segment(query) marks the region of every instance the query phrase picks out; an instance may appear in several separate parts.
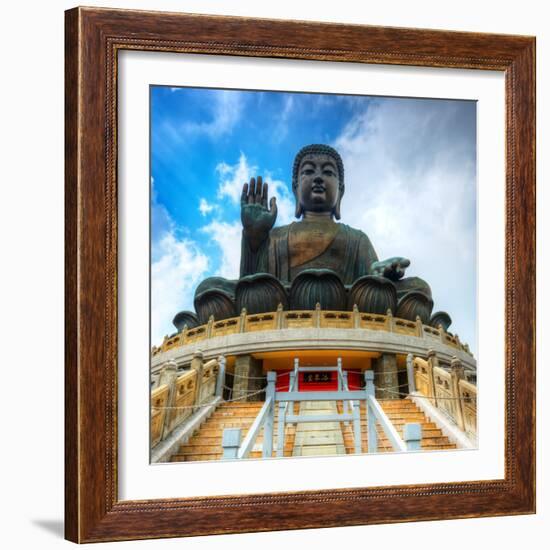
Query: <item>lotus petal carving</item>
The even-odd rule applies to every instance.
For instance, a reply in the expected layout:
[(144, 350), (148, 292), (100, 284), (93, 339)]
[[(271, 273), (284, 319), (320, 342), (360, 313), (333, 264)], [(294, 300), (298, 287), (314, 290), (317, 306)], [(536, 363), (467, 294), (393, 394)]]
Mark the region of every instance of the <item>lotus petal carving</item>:
[(290, 308), (296, 310), (314, 310), (318, 302), (323, 310), (336, 310), (341, 311), (346, 309), (347, 301), (346, 290), (341, 280), (336, 273), (330, 270), (322, 269), (313, 269), (303, 271), (294, 278), (290, 291)]
[(180, 333), (184, 327), (186, 324), (188, 329), (197, 327), (199, 325), (199, 321), (197, 316), (194, 312), (188, 311), (181, 311), (174, 316), (172, 323)]
[(433, 308), (433, 300), (421, 291), (410, 291), (403, 296), (399, 301), (397, 306), (396, 317), (412, 321), (415, 321), (417, 316), (421, 319), (422, 323), (427, 324), (430, 318), (430, 315)]
[(452, 322), (450, 315), (446, 312), (442, 311), (438, 311), (431, 316), (429, 323), (430, 326), (437, 328), (441, 325), (446, 332), (450, 326)]
[(370, 313), (385, 314), (388, 309), (395, 313), (397, 302), (397, 292), (395, 286), (391, 280), (383, 277), (369, 275), (362, 277), (355, 281), (350, 291), (348, 302), (348, 309), (352, 309), (353, 305), (357, 305), (358, 311), (366, 313)]
[(236, 310), (241, 311), (244, 307), (249, 314), (256, 314), (276, 311), (279, 304), (283, 304), (283, 309), (288, 309), (288, 299), (287, 294), (283, 286), (276, 277), (266, 273), (257, 273), (240, 279), (237, 284), (235, 294)]

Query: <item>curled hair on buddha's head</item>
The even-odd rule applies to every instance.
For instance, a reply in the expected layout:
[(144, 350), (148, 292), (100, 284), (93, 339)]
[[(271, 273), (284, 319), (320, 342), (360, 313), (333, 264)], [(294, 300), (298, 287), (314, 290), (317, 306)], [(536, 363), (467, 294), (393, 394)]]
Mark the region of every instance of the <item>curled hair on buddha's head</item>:
[(296, 207), (295, 216), (299, 219), (304, 212), (297, 198), (297, 192), (299, 172), (299, 168), (302, 161), (305, 156), (311, 154), (323, 154), (331, 156), (335, 162), (337, 167), (339, 179), (339, 197), (333, 213), (336, 219), (340, 220), (340, 202), (345, 190), (344, 179), (344, 167), (342, 159), (339, 153), (333, 148), (324, 144), (312, 144), (302, 148), (295, 157), (293, 166), (292, 177), (292, 189), (296, 199)]

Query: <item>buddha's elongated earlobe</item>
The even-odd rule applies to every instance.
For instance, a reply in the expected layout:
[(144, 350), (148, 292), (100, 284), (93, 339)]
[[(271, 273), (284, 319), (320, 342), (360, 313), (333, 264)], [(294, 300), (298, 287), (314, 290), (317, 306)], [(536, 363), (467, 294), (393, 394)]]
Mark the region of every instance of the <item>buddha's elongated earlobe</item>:
[(340, 208), (341, 202), (341, 198), (340, 196), (334, 208), (333, 213), (336, 220), (340, 220), (341, 218), (341, 212)]
[(295, 216), (298, 220), (302, 216), (304, 212), (298, 196), (297, 189), (293, 184), (293, 188), (292, 191), (294, 196), (295, 202)]
[(340, 220), (341, 216), (341, 201), (345, 190), (345, 186), (342, 184), (339, 188), (339, 196), (335, 206), (333, 210), (333, 214), (336, 220)]

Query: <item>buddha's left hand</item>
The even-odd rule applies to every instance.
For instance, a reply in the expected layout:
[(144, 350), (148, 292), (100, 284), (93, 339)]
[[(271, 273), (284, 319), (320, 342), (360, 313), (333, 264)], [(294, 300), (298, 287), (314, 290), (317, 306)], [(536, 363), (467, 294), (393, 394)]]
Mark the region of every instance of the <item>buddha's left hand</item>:
[(405, 274), (405, 270), (410, 264), (410, 260), (402, 257), (393, 257), (386, 260), (375, 262), (371, 265), (370, 274), (375, 275), (382, 276), (391, 280), (396, 281), (402, 278)]

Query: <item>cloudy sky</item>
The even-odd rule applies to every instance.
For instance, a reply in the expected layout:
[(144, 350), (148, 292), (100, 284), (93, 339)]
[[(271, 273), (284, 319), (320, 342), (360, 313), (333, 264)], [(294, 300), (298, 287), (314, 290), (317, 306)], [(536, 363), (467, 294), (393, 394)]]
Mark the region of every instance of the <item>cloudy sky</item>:
[(468, 101), (183, 88), (151, 87), (151, 239), (152, 243), (151, 322), (152, 344), (160, 343), (164, 335), (175, 332), (171, 320), (177, 311), (193, 308), (193, 294), (198, 282), (210, 275), (238, 278), (240, 255), (240, 195), (243, 183), (260, 174), (270, 185), (270, 195), (277, 196), (279, 226), (293, 221), (294, 201), (291, 191), (291, 172), (294, 156), (303, 145), (325, 142), (339, 150), (345, 165), (346, 190), (342, 203), (342, 222), (365, 231), (370, 238), (380, 259), (401, 255), (412, 260), (406, 276), (422, 276), (432, 287), (435, 309), (448, 311), (453, 319), (451, 329), (476, 351), (476, 104)]

